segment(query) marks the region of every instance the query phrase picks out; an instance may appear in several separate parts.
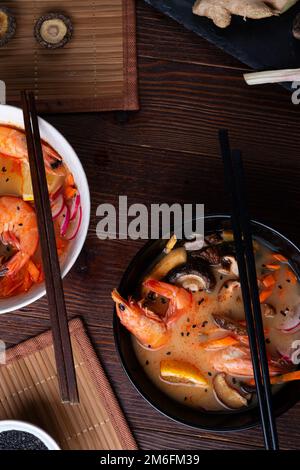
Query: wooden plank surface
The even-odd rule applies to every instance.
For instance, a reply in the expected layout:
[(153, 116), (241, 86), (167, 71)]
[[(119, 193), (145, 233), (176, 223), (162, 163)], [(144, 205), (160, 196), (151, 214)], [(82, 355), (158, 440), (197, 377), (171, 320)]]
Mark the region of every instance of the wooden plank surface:
[[(102, 361), (140, 446), (144, 449), (248, 449), (260, 448), (263, 444), (260, 429), (254, 429), (240, 433), (218, 434), (200, 432), (174, 423), (151, 408), (138, 394), (129, 382), (119, 362), (113, 341), (112, 322), (113, 307), (110, 297), (110, 290), (118, 284), (124, 270), (132, 257), (142, 245), (144, 241), (98, 241), (95, 231), (97, 222), (96, 207), (103, 202), (117, 202), (118, 194), (127, 194), (129, 203), (182, 202), (205, 202), (207, 212), (227, 212), (228, 200), (222, 196), (223, 186), (222, 166), (218, 152), (216, 133), (219, 126), (229, 127), (234, 145), (243, 149), (251, 198), (252, 217), (270, 224), (300, 244), (299, 199), (300, 191), (298, 182), (300, 174), (298, 118), (300, 107), (292, 105), (290, 93), (278, 86), (250, 88), (243, 83), (241, 75), (243, 66), (138, 0), (138, 35), (141, 112), (128, 115), (118, 113), (44, 116), (69, 139), (84, 164), (91, 188), (92, 202), (91, 224), (85, 248), (75, 266), (64, 282), (69, 316), (81, 315), (97, 352)], [(18, 312), (0, 317), (0, 337), (11, 345), (49, 328), (49, 322), (45, 299)], [(298, 430), (300, 426), (300, 405), (278, 420), (281, 448), (298, 449)]]

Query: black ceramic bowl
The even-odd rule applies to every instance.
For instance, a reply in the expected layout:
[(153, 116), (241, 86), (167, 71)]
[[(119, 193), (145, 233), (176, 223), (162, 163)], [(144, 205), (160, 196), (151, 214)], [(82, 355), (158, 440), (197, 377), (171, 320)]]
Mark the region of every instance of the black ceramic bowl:
[[(172, 399), (156, 387), (148, 377), (139, 363), (134, 352), (130, 334), (121, 324), (115, 312), (114, 319), (114, 328), (115, 340), (122, 364), (130, 380), (139, 392), (154, 408), (175, 421), (203, 430), (224, 432), (250, 428), (260, 423), (258, 406), (254, 406), (240, 410), (211, 412), (190, 408)], [(121, 295), (126, 297), (130, 294), (134, 293), (140, 280), (162, 253), (167, 240), (155, 240), (147, 243), (138, 253), (130, 264), (123, 277), (119, 288)], [(252, 230), (254, 235), (262, 238), (274, 248), (283, 253), (292, 263), (298, 274), (300, 267), (300, 250), (290, 241), (278, 232), (271, 228), (257, 222), (252, 222)], [(295, 404), (300, 396), (300, 382), (296, 381), (287, 384), (275, 393), (273, 403), (276, 417), (281, 415)], [(210, 216), (205, 218), (205, 232), (207, 233), (222, 229), (231, 229), (229, 216)]]

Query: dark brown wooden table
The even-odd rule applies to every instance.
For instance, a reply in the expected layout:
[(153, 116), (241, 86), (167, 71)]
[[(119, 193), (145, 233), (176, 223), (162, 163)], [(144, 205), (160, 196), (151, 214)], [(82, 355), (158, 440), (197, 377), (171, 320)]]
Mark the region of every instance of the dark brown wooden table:
[[(113, 307), (109, 291), (119, 283), (123, 272), (132, 257), (142, 245), (144, 241), (98, 241), (95, 230), (97, 222), (96, 207), (103, 202), (117, 203), (119, 195), (128, 195), (128, 202), (157, 203), (166, 202), (205, 203), (206, 212), (225, 213), (228, 209), (228, 203), (223, 191), (222, 164), (218, 153), (217, 130), (222, 126), (229, 128), (233, 143), (243, 150), (251, 198), (251, 217), (268, 223), (282, 231), (296, 243), (300, 243), (299, 195), (300, 157), (299, 106), (292, 105), (290, 93), (278, 86), (247, 87), (242, 78), (245, 66), (138, 0), (138, 46), (141, 111), (127, 116), (121, 113), (63, 115), (46, 116), (66, 137), (75, 148), (83, 163), (90, 183), (92, 202), (91, 224), (85, 247), (75, 266), (64, 282), (68, 309), (70, 317), (81, 316), (120, 401), (138, 443), (142, 449), (253, 449), (263, 447), (262, 435), (259, 428), (238, 433), (216, 434), (201, 432), (175, 423), (161, 415), (143, 400), (129, 382), (119, 362), (114, 344), (112, 326)], [(47, 304), (44, 298), (32, 306), (0, 317), (0, 337), (10, 345), (15, 344), (41, 332), (49, 327)], [(279, 436), (282, 449), (295, 449), (299, 447), (300, 409), (300, 404), (278, 420)]]

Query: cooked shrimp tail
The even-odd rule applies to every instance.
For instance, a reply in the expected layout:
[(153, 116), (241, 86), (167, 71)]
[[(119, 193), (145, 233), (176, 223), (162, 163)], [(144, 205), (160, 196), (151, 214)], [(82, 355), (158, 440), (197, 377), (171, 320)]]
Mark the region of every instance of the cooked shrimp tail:
[(130, 298), (126, 300), (119, 294), (117, 290), (112, 291), (112, 298), (116, 305), (116, 312), (121, 322), (138, 340), (143, 345), (155, 349), (163, 346), (169, 340), (169, 332), (165, 323), (160, 317), (150, 310), (146, 308), (143, 308), (140, 302), (136, 302), (134, 299)]

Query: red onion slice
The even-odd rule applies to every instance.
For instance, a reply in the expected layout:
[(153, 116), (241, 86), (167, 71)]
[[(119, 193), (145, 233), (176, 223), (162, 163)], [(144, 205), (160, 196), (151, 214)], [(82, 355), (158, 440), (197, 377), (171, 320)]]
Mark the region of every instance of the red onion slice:
[(292, 310), (288, 312), (284, 312), (286, 313), (286, 317), (285, 318), (278, 329), (282, 332), (285, 333), (290, 334), (294, 333), (300, 329), (300, 304), (299, 304)]
[(54, 220), (61, 214), (63, 210), (65, 205), (63, 195), (61, 194), (59, 194), (51, 204), (52, 216)]
[(70, 220), (70, 211), (67, 205), (65, 204), (62, 212), (60, 216), (60, 233), (63, 238), (66, 234), (69, 226)]
[(74, 220), (77, 214), (78, 210), (79, 209), (81, 200), (80, 199), (80, 194), (76, 193), (78, 194), (73, 198), (72, 204), (70, 210), (70, 221)]
[(69, 241), (73, 240), (77, 235), (81, 225), (82, 219), (82, 209), (81, 205), (80, 205), (77, 211), (77, 213), (74, 219), (72, 220), (70, 220), (67, 232), (65, 236), (65, 238)]

